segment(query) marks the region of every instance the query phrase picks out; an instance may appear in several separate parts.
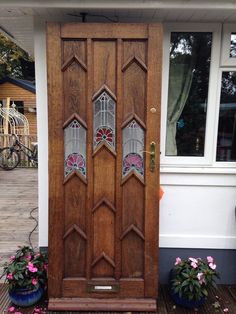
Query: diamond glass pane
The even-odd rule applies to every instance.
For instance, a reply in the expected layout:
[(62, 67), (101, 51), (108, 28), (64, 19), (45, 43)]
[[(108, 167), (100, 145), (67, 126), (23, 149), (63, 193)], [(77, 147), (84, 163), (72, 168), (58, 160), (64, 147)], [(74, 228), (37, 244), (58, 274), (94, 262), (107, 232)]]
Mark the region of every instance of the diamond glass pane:
[(144, 144), (144, 132), (143, 130), (138, 123), (134, 120), (126, 126), (123, 130), (123, 168), (122, 173), (123, 171), (123, 176), (125, 176), (130, 172), (133, 170), (137, 171), (143, 178), (144, 174), (144, 160), (143, 156)]
[(103, 92), (94, 102), (94, 151), (98, 145), (103, 142), (107, 143), (109, 146), (115, 150), (115, 116), (116, 104), (114, 100), (105, 92)]
[(65, 153), (64, 158), (65, 162), (64, 169), (64, 175), (65, 177), (74, 170), (78, 171), (86, 178), (86, 129), (75, 119), (64, 129), (64, 141)]

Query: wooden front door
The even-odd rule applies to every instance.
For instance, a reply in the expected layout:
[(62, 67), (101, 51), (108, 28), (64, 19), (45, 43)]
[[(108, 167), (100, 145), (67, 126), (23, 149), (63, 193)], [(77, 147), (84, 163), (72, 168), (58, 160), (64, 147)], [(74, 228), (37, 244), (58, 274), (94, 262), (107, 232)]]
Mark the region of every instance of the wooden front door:
[(49, 111), (49, 308), (54, 310), (121, 311), (155, 311), (158, 281), (158, 241), (159, 165), (159, 129), (161, 78), (161, 60), (162, 42), (160, 25), (128, 24), (63, 24), (48, 24), (47, 40)]

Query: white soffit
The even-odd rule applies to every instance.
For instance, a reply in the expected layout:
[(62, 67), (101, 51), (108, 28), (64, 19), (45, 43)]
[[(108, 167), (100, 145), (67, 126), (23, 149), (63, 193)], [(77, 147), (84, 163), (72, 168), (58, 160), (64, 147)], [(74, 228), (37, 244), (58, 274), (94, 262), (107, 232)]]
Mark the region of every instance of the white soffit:
[(87, 22), (123, 22), (138, 23), (142, 22), (146, 23), (165, 22), (205, 22), (236, 23), (236, 1), (226, 0), (207, 0), (197, 0), (193, 1), (189, 0), (164, 1), (146, 0), (125, 0), (113, 1), (109, 0), (83, 1), (73, 0), (67, 1), (61, 0), (53, 1), (43, 0), (39, 1), (27, 0), (22, 1), (18, 0), (0, 0), (0, 25), (7, 33), (11, 35), (18, 44), (21, 47), (32, 55), (33, 53), (33, 21), (34, 17), (49, 21), (51, 20), (64, 21), (76, 21), (81, 22), (80, 12), (84, 12), (88, 13)]

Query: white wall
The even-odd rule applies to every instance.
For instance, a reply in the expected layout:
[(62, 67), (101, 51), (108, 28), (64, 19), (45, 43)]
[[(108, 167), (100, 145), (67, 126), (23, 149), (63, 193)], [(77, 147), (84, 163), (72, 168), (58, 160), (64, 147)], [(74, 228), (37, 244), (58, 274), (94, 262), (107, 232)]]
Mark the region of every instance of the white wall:
[(37, 118), (38, 146), (38, 157), (39, 161), (38, 172), (38, 195), (39, 217), (39, 246), (43, 247), (48, 245), (48, 127), (47, 94), (47, 84), (46, 61), (46, 39), (45, 22), (35, 18), (34, 25), (34, 47), (35, 63), (36, 85)]
[[(165, 193), (160, 205), (160, 247), (209, 248), (219, 248), (236, 249), (236, 221), (235, 217), (236, 195), (236, 170), (209, 168), (210, 169), (199, 168), (175, 171), (166, 168), (161, 168), (161, 183), (164, 189)], [(45, 24), (39, 20), (35, 19), (35, 50), (36, 82), (38, 125), (39, 159), (39, 246), (48, 246), (48, 137), (47, 102), (46, 50), (46, 45)]]
[(236, 198), (236, 174), (221, 174), (187, 173), (183, 174), (179, 173), (161, 173), (161, 183), (165, 192), (160, 207), (160, 247), (167, 247), (202, 248), (209, 248), (236, 249), (236, 220), (235, 216)]

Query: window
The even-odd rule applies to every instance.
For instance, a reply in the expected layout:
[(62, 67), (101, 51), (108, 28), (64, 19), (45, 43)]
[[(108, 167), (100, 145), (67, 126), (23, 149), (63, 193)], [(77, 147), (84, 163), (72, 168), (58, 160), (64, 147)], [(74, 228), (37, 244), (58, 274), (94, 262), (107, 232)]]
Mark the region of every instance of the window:
[(223, 27), (222, 49), (221, 58), (221, 66), (236, 66), (236, 25), (234, 24), (225, 24)]
[(204, 156), (206, 124), (208, 98), (209, 78), (211, 58), (212, 40), (212, 33), (208, 32), (172, 32), (170, 37), (169, 74), (169, 79), (167, 109), (166, 140), (165, 152), (166, 156)]
[(218, 133), (217, 146), (216, 161), (236, 161), (236, 71), (222, 71), (221, 87), (220, 104), (219, 116)]

